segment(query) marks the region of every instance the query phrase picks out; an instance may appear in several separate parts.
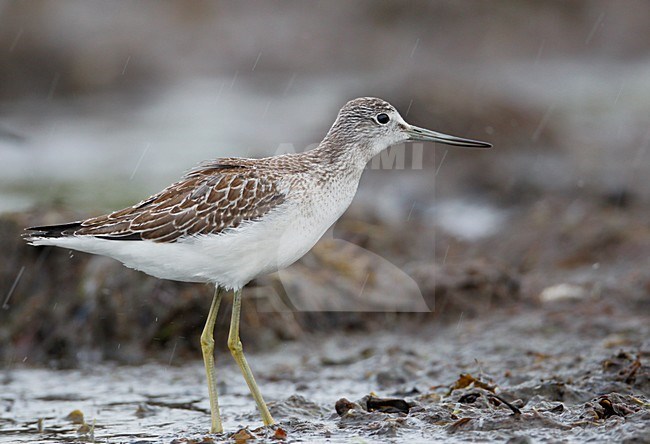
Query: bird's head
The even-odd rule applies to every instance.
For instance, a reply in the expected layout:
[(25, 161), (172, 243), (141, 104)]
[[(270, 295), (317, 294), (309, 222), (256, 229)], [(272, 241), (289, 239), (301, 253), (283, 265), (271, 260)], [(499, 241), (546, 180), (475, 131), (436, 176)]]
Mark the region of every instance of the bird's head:
[(367, 160), (392, 145), (409, 141), (435, 142), (462, 147), (479, 148), (489, 148), (493, 145), (488, 143), (444, 134), (412, 125), (406, 122), (395, 108), (389, 103), (381, 99), (368, 97), (354, 99), (346, 103), (340, 111), (336, 120), (329, 132), (327, 138), (340, 146), (354, 146), (362, 151)]

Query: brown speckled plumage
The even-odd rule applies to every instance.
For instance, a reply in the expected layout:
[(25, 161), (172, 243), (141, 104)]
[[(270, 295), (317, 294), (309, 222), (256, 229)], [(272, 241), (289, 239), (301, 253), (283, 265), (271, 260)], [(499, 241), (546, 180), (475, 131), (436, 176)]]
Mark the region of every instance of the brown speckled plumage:
[(254, 161), (242, 159), (223, 159), (218, 163), (206, 164), (190, 172), (180, 181), (173, 184), (157, 194), (132, 207), (81, 222), (79, 228), (74, 231), (74, 235), (91, 235), (117, 239), (125, 236), (131, 239), (135, 236), (148, 240), (159, 242), (172, 242), (181, 237), (205, 234), (216, 234), (228, 228), (235, 228), (245, 221), (254, 221), (285, 200), (286, 195), (279, 187), (278, 174), (273, 174)]
[(182, 179), (134, 206), (75, 223), (59, 226), (33, 227), (33, 231), (41, 231), (41, 236), (92, 236), (114, 240), (149, 240), (157, 242), (173, 242), (182, 237), (206, 234), (216, 234), (230, 228), (236, 228), (244, 222), (256, 220), (286, 200), (287, 189), (283, 189), (282, 179), (299, 171), (300, 167), (293, 162), (279, 162), (268, 159), (252, 159), (227, 158), (203, 164), (187, 173)]

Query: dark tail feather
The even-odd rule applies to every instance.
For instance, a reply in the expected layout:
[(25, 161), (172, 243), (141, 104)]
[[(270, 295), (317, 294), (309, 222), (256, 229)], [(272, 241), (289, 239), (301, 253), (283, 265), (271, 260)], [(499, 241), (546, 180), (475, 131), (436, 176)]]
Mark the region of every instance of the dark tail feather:
[[(82, 222), (72, 222), (64, 224), (30, 227), (25, 229), (26, 233), (21, 236), (28, 241), (38, 238), (58, 238), (71, 236), (75, 235), (77, 230), (82, 227)], [(137, 233), (125, 232), (127, 233), (102, 235), (98, 234), (92, 235), (98, 238), (110, 240), (129, 241), (139, 241), (143, 240), (141, 233)]]
[(22, 234), (24, 238), (58, 238), (73, 235), (76, 230), (81, 227), (81, 222), (73, 222), (64, 224), (43, 226), (31, 227), (25, 229), (26, 233)]

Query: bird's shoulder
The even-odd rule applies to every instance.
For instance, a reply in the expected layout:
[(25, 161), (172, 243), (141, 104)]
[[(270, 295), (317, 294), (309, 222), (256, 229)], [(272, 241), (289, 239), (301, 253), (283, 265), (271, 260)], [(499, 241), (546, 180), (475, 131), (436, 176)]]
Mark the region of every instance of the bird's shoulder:
[(220, 233), (225, 230), (239, 227), (244, 222), (257, 220), (285, 201), (289, 190), (289, 178), (296, 170), (289, 165), (274, 165), (266, 159), (221, 158), (203, 163), (189, 171), (179, 180), (158, 193), (131, 207), (82, 221), (74, 235), (91, 235), (113, 240), (149, 240), (159, 242), (174, 242), (184, 237)]

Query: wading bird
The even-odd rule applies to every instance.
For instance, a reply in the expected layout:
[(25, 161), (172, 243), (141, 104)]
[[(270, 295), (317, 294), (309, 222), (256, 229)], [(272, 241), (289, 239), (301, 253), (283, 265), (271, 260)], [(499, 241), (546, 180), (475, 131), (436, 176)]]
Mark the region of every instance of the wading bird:
[(55, 246), (112, 257), (129, 267), (162, 279), (215, 284), (215, 293), (200, 340), (207, 377), (211, 412), (211, 433), (222, 432), (214, 364), (214, 327), (223, 292), (231, 289), (234, 293), (228, 346), (243, 374), (266, 426), (274, 423), (244, 355), (239, 333), (242, 288), (252, 279), (287, 267), (306, 254), (350, 205), (367, 162), (374, 156), (394, 144), (410, 141), (434, 142), (465, 147), (490, 148), (491, 144), (442, 134), (408, 124), (391, 104), (378, 98), (359, 98), (350, 101), (343, 106), (330, 130), (317, 148), (303, 153), (282, 155), (260, 159), (222, 158), (204, 163), (189, 172), (179, 181), (135, 205), (109, 214), (71, 223), (28, 228), (25, 237), (30, 244)]

